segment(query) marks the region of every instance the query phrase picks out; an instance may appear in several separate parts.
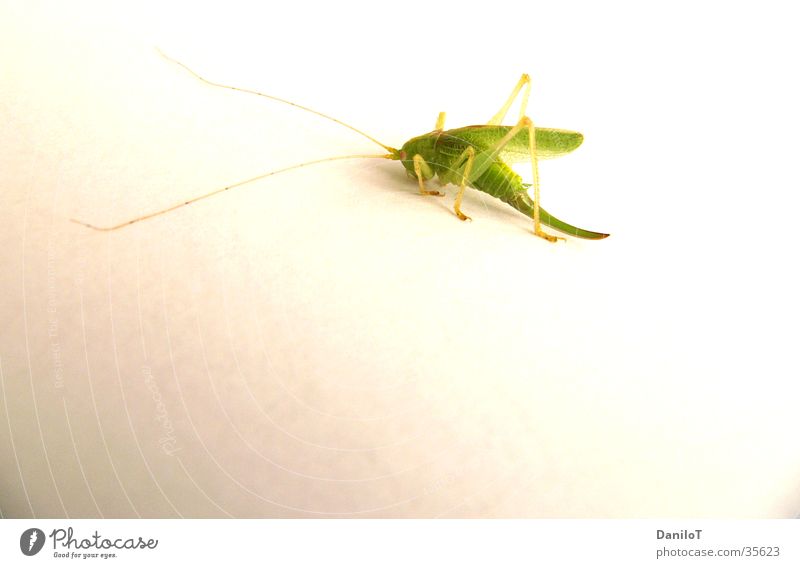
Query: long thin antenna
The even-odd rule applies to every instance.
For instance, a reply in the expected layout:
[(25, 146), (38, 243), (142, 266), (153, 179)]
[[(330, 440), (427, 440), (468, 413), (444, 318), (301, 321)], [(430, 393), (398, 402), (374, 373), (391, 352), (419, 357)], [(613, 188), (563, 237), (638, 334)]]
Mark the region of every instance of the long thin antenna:
[(163, 53), (160, 49), (156, 48), (159, 54), (169, 61), (180, 66), (199, 80), (207, 84), (214, 86), (256, 95), (292, 106), (319, 116), (332, 121), (353, 131), (367, 138), (392, 153), (396, 153), (397, 150), (380, 142), (371, 136), (360, 130), (342, 121), (323, 113), (293, 102), (257, 91), (218, 83), (207, 79), (203, 77), (184, 64)]
[(325, 158), (302, 163), (276, 170), (247, 179), (215, 190), (160, 210), (125, 221), (116, 225), (103, 227), (92, 224), (72, 218), (70, 221), (97, 231), (113, 231), (175, 210), (234, 188), (281, 173), (311, 165), (337, 160), (367, 158), (374, 158), (393, 159), (393, 154), (379, 155), (349, 155)]

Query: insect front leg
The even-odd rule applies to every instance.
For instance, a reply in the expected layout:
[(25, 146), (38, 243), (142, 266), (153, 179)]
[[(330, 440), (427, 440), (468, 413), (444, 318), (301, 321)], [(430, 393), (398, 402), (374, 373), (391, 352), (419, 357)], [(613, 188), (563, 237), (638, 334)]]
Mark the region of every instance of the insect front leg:
[(508, 99), (498, 112), (489, 120), (488, 125), (500, 125), (505, 117), (509, 109), (522, 88), (525, 87), (519, 115), (520, 119), (524, 117), (530, 92), (530, 78), (528, 74), (523, 74), (513, 90)]
[(413, 157), (414, 168), (419, 184), (420, 195), (430, 195), (441, 196), (445, 194), (437, 191), (431, 191), (426, 189), (424, 183), (424, 179), (429, 179), (435, 175), (433, 171), (421, 155), (417, 154)]

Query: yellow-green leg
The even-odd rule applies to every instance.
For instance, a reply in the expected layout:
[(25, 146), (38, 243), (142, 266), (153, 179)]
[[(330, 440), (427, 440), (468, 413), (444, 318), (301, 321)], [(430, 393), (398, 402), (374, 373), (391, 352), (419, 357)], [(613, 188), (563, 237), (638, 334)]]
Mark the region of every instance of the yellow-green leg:
[(439, 131), (444, 129), (444, 127), (446, 116), (446, 112), (442, 111), (441, 111), (438, 116), (436, 121), (435, 130)]
[(538, 162), (536, 150), (536, 140), (535, 127), (530, 117), (524, 116), (518, 124), (522, 124), (529, 129), (529, 149), (532, 171), (532, 178), (534, 193), (533, 199), (534, 201), (534, 212), (533, 216), (534, 226), (534, 234), (551, 242), (555, 242), (560, 239), (565, 240), (563, 237), (557, 237), (546, 232), (541, 228), (540, 213), (540, 189), (538, 167)]
[(417, 154), (413, 157), (414, 169), (419, 185), (420, 194), (425, 195), (443, 196), (442, 192), (428, 190), (425, 188), (424, 179), (429, 179), (433, 177), (433, 171), (421, 155)]
[(541, 228), (540, 213), (540, 187), (538, 169), (538, 160), (536, 150), (536, 141), (535, 128), (532, 121), (526, 114), (527, 105), (530, 92), (530, 78), (527, 74), (523, 74), (515, 86), (506, 102), (496, 114), (490, 119), (489, 124), (496, 125), (501, 124), (515, 99), (524, 87), (520, 109), (520, 119), (516, 126), (496, 145), (495, 149), (502, 148), (522, 128), (529, 128), (529, 151), (532, 169), (534, 196), (534, 212), (533, 217), (535, 234), (553, 243), (559, 239), (566, 240), (561, 237), (557, 237), (546, 232)]
[(459, 219), (464, 220), (472, 220), (469, 216), (465, 215), (461, 210), (461, 205), (466, 186), (470, 179), (475, 157), (475, 150), (472, 146), (468, 146), (459, 158), (458, 163), (466, 159), (464, 169), (462, 173), (460, 185), (454, 204), (454, 210)]
[(511, 106), (523, 87), (525, 88), (520, 108), (519, 118), (521, 119), (525, 116), (530, 90), (530, 78), (528, 74), (523, 74), (513, 90), (508, 99), (498, 112), (489, 120), (488, 125), (497, 125), (501, 124)]

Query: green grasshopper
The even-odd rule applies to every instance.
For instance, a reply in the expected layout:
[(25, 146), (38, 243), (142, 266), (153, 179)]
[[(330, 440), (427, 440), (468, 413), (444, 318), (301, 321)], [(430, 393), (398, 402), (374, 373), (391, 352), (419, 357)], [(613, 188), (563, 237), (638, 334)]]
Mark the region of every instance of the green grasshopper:
[[(261, 96), (318, 115), (356, 132), (387, 150), (389, 154), (337, 156), (306, 162), (257, 176), (187, 200), (170, 207), (111, 226), (103, 227), (71, 219), (74, 222), (96, 230), (111, 231), (157, 216), (234, 188), (277, 174), (315, 164), (336, 160), (360, 158), (377, 158), (401, 161), (409, 176), (418, 181), (420, 195), (440, 196), (444, 193), (427, 189), (425, 183), (436, 176), (441, 185), (454, 184), (459, 186), (454, 205), (455, 214), (462, 220), (471, 219), (460, 209), (466, 186), (473, 187), (505, 202), (533, 220), (535, 234), (551, 242), (565, 239), (544, 232), (543, 224), (567, 234), (586, 239), (602, 239), (610, 235), (577, 228), (556, 218), (540, 207), (538, 160), (563, 155), (576, 149), (584, 141), (581, 133), (565, 130), (536, 127), (525, 113), (530, 91), (530, 76), (523, 74), (505, 103), (486, 125), (468, 126), (450, 130), (444, 130), (446, 112), (440, 112), (433, 131), (410, 139), (399, 150), (384, 144), (360, 130), (333, 117), (284, 99), (252, 90), (221, 84), (205, 79), (185, 65), (161, 53), (163, 57), (182, 67), (199, 80), (210, 85)], [(505, 126), (501, 124), (513, 103), (523, 90), (519, 119), (515, 126)], [(532, 168), (532, 184), (525, 184), (508, 164), (529, 161)], [(527, 191), (532, 185), (534, 194), (532, 199)]]

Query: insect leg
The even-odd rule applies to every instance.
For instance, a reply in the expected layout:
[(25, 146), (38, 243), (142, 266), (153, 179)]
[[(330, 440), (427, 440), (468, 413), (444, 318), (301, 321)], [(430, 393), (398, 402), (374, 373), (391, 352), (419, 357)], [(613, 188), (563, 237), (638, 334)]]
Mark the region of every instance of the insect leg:
[(538, 236), (550, 242), (555, 242), (560, 239), (567, 240), (562, 237), (557, 237), (546, 232), (541, 228), (540, 213), (540, 188), (538, 170), (538, 161), (536, 152), (535, 127), (530, 117), (524, 116), (518, 124), (522, 124), (529, 129), (529, 149), (532, 171), (532, 177), (534, 192), (534, 210), (533, 214), (534, 226), (534, 233)]
[(435, 130), (443, 130), (444, 128), (445, 121), (446, 117), (446, 112), (442, 111), (438, 114), (437, 121), (436, 120)]
[(466, 159), (463, 172), (462, 173), (460, 186), (454, 204), (454, 210), (457, 216), (462, 220), (471, 220), (471, 218), (463, 214), (460, 207), (467, 183), (470, 177), (475, 158), (475, 151), (472, 146), (468, 146), (459, 158), (458, 163), (465, 159)]
[(498, 112), (489, 120), (488, 125), (497, 125), (501, 124), (513, 102), (524, 85), (525, 89), (520, 108), (520, 119), (525, 116), (528, 98), (530, 93), (530, 78), (528, 74), (523, 74), (513, 90), (508, 99)]
[(424, 183), (424, 179), (433, 177), (433, 171), (421, 155), (417, 154), (413, 157), (414, 168), (419, 184), (420, 195), (431, 195), (442, 196), (443, 193), (436, 191), (431, 191), (426, 189)]

